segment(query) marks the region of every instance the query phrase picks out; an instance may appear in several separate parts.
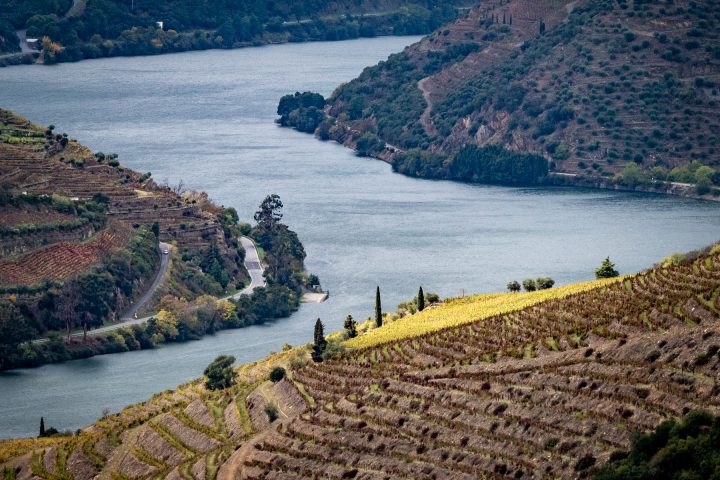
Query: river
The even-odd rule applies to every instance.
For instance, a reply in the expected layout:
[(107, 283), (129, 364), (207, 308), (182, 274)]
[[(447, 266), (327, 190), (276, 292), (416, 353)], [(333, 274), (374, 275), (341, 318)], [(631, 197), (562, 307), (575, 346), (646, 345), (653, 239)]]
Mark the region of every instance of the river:
[(357, 76), (363, 69), (416, 40), (414, 36), (327, 43), (291, 44), (225, 51), (194, 52), (161, 56), (103, 59), (49, 67), (23, 66), (0, 69), (0, 104), (44, 125), (51, 124), (94, 149), (118, 153), (123, 164), (174, 184), (181, 179), (191, 188), (208, 191), (213, 200), (236, 209), (247, 222), (266, 194), (278, 193), (286, 205), (284, 221), (297, 231), (306, 248), (308, 269), (317, 274), (331, 295), (327, 303), (303, 305), (297, 314), (269, 325), (222, 332), (195, 342), (165, 346), (154, 350), (104, 356), (0, 374), (0, 437), (35, 436), (41, 414), (48, 426), (72, 430), (93, 422), (106, 407), (112, 411), (201, 375), (205, 366), (218, 354), (233, 354), (241, 363), (258, 359), (287, 342), (295, 345), (311, 341), (314, 319), (322, 317), (328, 331), (339, 329), (347, 313), (361, 320), (373, 313), (375, 286), (380, 285), (386, 309), (416, 294), (419, 285), (444, 297), (470, 293), (502, 290), (509, 280), (550, 275), (560, 284), (590, 279), (601, 260), (610, 255), (623, 274), (643, 269), (671, 253), (698, 248), (718, 240), (720, 217), (718, 204), (656, 195), (570, 189), (509, 188), (412, 179), (393, 173), (385, 162), (356, 157), (349, 149), (274, 125), (275, 107), (281, 95), (307, 89), (329, 95), (336, 86)]

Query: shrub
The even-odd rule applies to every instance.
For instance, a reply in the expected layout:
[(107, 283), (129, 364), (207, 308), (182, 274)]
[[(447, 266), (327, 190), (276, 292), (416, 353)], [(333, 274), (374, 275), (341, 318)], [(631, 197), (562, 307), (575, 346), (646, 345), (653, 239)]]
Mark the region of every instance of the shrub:
[(278, 417), (278, 411), (277, 407), (273, 404), (272, 403), (268, 403), (265, 408), (264, 410), (267, 416), (270, 423), (273, 423)]
[(274, 383), (276, 383), (280, 381), (284, 378), (285, 378), (286, 372), (284, 368), (282, 367), (277, 366), (272, 369), (269, 375), (269, 380), (273, 382)]
[(204, 373), (207, 377), (206, 386), (209, 390), (215, 390), (227, 388), (235, 384), (235, 379), (236, 373), (232, 367), (232, 366), (235, 361), (235, 357), (227, 355), (220, 355), (205, 369)]

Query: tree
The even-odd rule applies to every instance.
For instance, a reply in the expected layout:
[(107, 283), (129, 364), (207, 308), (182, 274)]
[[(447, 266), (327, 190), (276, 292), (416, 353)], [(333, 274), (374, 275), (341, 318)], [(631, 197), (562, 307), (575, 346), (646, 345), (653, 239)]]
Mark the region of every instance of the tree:
[(344, 323), (344, 328), (346, 332), (348, 338), (355, 338), (357, 335), (357, 322), (353, 319), (352, 315), (348, 315)]
[(160, 233), (160, 227), (158, 222), (153, 222), (152, 227), (152, 231), (156, 239), (159, 239)]
[(512, 281), (507, 284), (507, 288), (509, 292), (515, 293), (520, 291), (521, 290), (521, 286), (519, 282), (515, 281)]
[(283, 215), (281, 212), (283, 204), (280, 198), (277, 194), (271, 194), (266, 197), (259, 207), (259, 210), (254, 214), (254, 218), (257, 222), (259, 227), (268, 232), (272, 231), (276, 225), (281, 220)]
[(539, 31), (540, 35), (544, 35), (546, 30), (546, 25), (544, 21), (541, 21), (539, 27)]
[(15, 305), (9, 302), (0, 304), (0, 370), (5, 369), (13, 365), (18, 359), (20, 355), (19, 347), (23, 343), (32, 339), (35, 334), (35, 330), (27, 323), (25, 317)]
[(280, 381), (285, 377), (286, 373), (285, 369), (282, 367), (277, 366), (272, 369), (269, 375), (269, 380), (273, 382), (274, 383), (276, 383)]
[(203, 374), (207, 377), (206, 388), (210, 390), (217, 390), (227, 388), (235, 384), (235, 379), (236, 373), (232, 367), (232, 366), (235, 361), (235, 357), (228, 355), (221, 355), (208, 365)]
[(76, 311), (81, 321), (84, 333), (84, 341), (86, 341), (88, 328), (101, 325), (107, 316), (114, 308), (116, 304), (116, 298), (114, 284), (112, 276), (108, 272), (98, 273), (92, 272), (78, 278), (76, 288), (78, 289), (79, 297)]
[(420, 286), (418, 294), (418, 302), (417, 300), (418, 311), (420, 311), (424, 310), (425, 306), (425, 298), (422, 286)]
[(537, 286), (535, 280), (531, 279), (524, 279), (522, 283), (523, 287), (527, 292), (531, 292), (537, 290)]
[(546, 277), (540, 277), (536, 279), (536, 286), (538, 290), (550, 289), (554, 286), (555, 282), (552, 278)]
[(46, 434), (45, 426), (44, 421), (44, 417), (41, 417), (40, 424), (39, 433), (39, 437), (44, 437)]
[(324, 327), (319, 317), (315, 323), (314, 332), (314, 341), (311, 354), (312, 360), (315, 362), (321, 362), (323, 358), (322, 356), (327, 346), (327, 342), (324, 335)]
[(383, 323), (382, 313), (381, 300), (380, 290), (379, 285), (376, 290), (375, 314), (375, 322), (377, 327), (381, 327)]
[(615, 264), (607, 257), (602, 263), (599, 268), (595, 270), (596, 279), (613, 278), (619, 276), (619, 272), (615, 268)]

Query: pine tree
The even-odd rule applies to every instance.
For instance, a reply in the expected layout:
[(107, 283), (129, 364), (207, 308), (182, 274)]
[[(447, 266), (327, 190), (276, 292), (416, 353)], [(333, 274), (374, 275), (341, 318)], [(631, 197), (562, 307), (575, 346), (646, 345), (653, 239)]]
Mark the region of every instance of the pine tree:
[(420, 289), (419, 287), (417, 306), (418, 306), (418, 311), (423, 311), (425, 307), (425, 299), (423, 290), (421, 285)]
[(40, 425), (39, 434), (40, 437), (44, 437), (46, 433), (44, 421), (44, 417), (41, 417)]
[(344, 323), (344, 328), (346, 332), (348, 338), (353, 338), (357, 336), (357, 322), (353, 319), (352, 315), (348, 315)]
[(375, 316), (376, 327), (381, 327), (383, 323), (382, 312), (381, 302), (380, 289), (378, 285), (376, 292)]
[(615, 264), (607, 257), (602, 263), (600, 267), (596, 269), (595, 274), (597, 279), (610, 278), (619, 276), (619, 272), (615, 268)]
[(327, 346), (327, 342), (324, 336), (324, 327), (319, 317), (315, 323), (314, 332), (314, 343), (312, 348), (311, 357), (314, 362), (320, 362), (323, 360), (322, 356)]

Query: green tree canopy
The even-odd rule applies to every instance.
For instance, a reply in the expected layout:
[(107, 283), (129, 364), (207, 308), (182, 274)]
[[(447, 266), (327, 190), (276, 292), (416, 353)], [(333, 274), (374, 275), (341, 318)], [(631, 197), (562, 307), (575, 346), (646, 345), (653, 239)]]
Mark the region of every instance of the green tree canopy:
[(607, 257), (602, 263), (595, 271), (596, 278), (599, 279), (607, 278), (611, 278), (619, 276), (619, 272), (615, 268), (615, 264)]
[(633, 443), (630, 452), (616, 454), (609, 464), (595, 473), (595, 480), (684, 480), (717, 479), (720, 471), (720, 418), (703, 411), (695, 411), (688, 414), (682, 422), (670, 421), (661, 424), (651, 433), (637, 437)]
[(221, 355), (208, 365), (203, 374), (207, 376), (206, 387), (211, 390), (225, 389), (235, 384), (236, 373), (232, 367), (235, 361), (235, 357), (228, 355)]
[(18, 348), (22, 343), (32, 339), (35, 334), (34, 330), (27, 322), (24, 316), (16, 306), (9, 302), (5, 302), (0, 305), (0, 370), (12, 364), (19, 354)]

